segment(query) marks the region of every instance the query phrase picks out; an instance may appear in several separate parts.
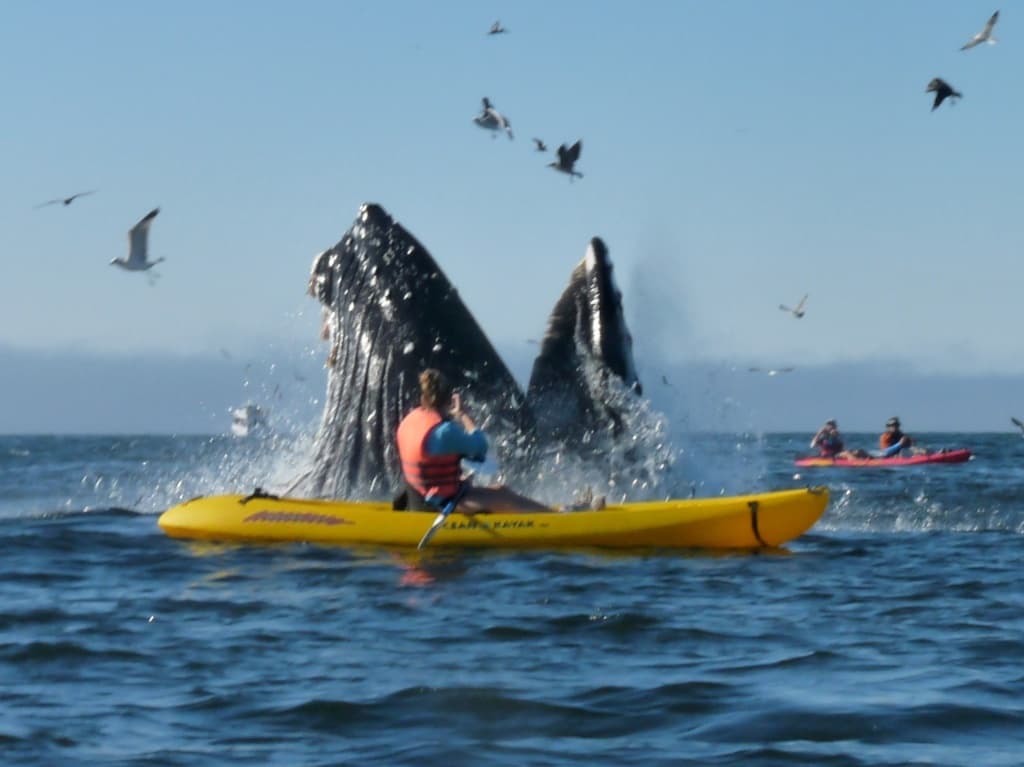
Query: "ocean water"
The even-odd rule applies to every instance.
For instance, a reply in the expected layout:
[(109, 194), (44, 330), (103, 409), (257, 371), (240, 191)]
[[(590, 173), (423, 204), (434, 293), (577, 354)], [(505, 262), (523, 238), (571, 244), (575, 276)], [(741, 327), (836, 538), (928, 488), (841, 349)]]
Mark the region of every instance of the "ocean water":
[(699, 495), (827, 483), (834, 497), (822, 522), (784, 550), (745, 554), (695, 552), (410, 552), (308, 545), (214, 545), (170, 540), (155, 525), (158, 512), (187, 496), (285, 483), (303, 462), (302, 444), (201, 437), (0, 437), (0, 765), (598, 765), (1020, 765), (1024, 759), (1024, 442), (1011, 434), (922, 434), (933, 447), (970, 446), (977, 458), (965, 465), (866, 470), (796, 469), (790, 463), (810, 435), (691, 435), (676, 468)]

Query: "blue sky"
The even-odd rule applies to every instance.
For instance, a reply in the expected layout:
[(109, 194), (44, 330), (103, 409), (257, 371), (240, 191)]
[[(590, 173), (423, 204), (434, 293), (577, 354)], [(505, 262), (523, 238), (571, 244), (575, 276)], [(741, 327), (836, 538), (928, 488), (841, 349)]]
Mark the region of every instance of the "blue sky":
[[(1023, 248), (1024, 108), (1018, 98), (1024, 55), (1015, 8), (1003, 9), (995, 46), (958, 51), (996, 7), (975, 2), (416, 2), (96, 3), (8, 3), (0, 11), (0, 55), (5, 119), (0, 138), (0, 345), (30, 350), (74, 349), (105, 354), (266, 355), (269, 348), (316, 349), (317, 307), (303, 293), (312, 255), (338, 241), (364, 200), (380, 202), (435, 255), (486, 332), (501, 346), (536, 337), (591, 235), (603, 236), (612, 252), (641, 360), (805, 365), (892, 358), (934, 372), (1024, 373), (1024, 336), (1013, 331)], [(157, 286), (107, 265), (126, 251), (127, 228), (155, 205), (162, 209), (151, 230), (151, 251), (167, 257)], [(533, 152), (532, 135), (552, 145), (582, 137), (581, 179), (574, 183), (544, 166), (550, 157)], [(517, 140), (494, 139), (471, 122), (485, 94), (510, 118)], [(925, 85), (939, 75), (965, 94), (960, 103), (931, 112)], [(99, 193), (66, 207), (32, 208), (40, 201), (95, 187)], [(807, 316), (798, 322), (776, 308), (810, 293)], [(494, 38), (484, 34), (496, 18), (511, 32)]]

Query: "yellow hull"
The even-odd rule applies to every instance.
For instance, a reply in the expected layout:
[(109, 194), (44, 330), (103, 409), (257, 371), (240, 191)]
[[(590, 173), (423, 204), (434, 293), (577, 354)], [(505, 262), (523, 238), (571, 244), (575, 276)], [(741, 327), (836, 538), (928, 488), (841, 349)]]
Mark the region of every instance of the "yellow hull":
[[(747, 549), (778, 546), (805, 533), (824, 513), (829, 498), (827, 488), (819, 487), (740, 496), (634, 503), (593, 511), (538, 513), (451, 514), (428, 547), (564, 548), (569, 547), (641, 548), (664, 547)], [(158, 523), (167, 535), (178, 538), (251, 542), (294, 541), (415, 547), (438, 514), (431, 512), (395, 512), (388, 503), (231, 496), (201, 497), (171, 508), (160, 516)]]

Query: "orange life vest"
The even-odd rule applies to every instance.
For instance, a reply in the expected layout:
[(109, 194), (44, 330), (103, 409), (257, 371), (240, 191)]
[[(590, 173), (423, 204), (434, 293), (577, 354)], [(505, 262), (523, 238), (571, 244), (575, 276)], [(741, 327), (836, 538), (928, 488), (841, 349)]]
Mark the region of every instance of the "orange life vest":
[(885, 432), (880, 435), (879, 445), (881, 449), (885, 449), (895, 444), (903, 439), (904, 435), (902, 432), (898, 430), (894, 432)]
[(397, 431), (397, 444), (404, 477), (407, 483), (424, 497), (435, 493), (443, 499), (453, 498), (459, 490), (461, 483), (460, 455), (454, 454), (430, 455), (425, 450), (426, 441), (430, 434), (443, 420), (437, 411), (422, 407), (416, 407), (402, 420)]

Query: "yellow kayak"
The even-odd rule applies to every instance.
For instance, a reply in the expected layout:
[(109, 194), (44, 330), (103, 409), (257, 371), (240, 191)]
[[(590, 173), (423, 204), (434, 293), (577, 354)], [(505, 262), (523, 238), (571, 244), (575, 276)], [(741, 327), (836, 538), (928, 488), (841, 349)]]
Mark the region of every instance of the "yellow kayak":
[[(805, 533), (824, 513), (829, 499), (827, 487), (818, 487), (739, 496), (631, 503), (593, 511), (538, 513), (491, 513), (468, 516), (457, 511), (449, 515), (430, 542), (429, 547), (565, 548), (572, 547), (639, 548), (648, 547), (747, 549), (778, 546)], [(393, 511), (387, 502), (313, 500), (253, 494), (201, 497), (170, 508), (157, 521), (167, 535), (178, 538), (255, 542), (290, 541), (416, 547), (438, 515), (434, 512)]]

